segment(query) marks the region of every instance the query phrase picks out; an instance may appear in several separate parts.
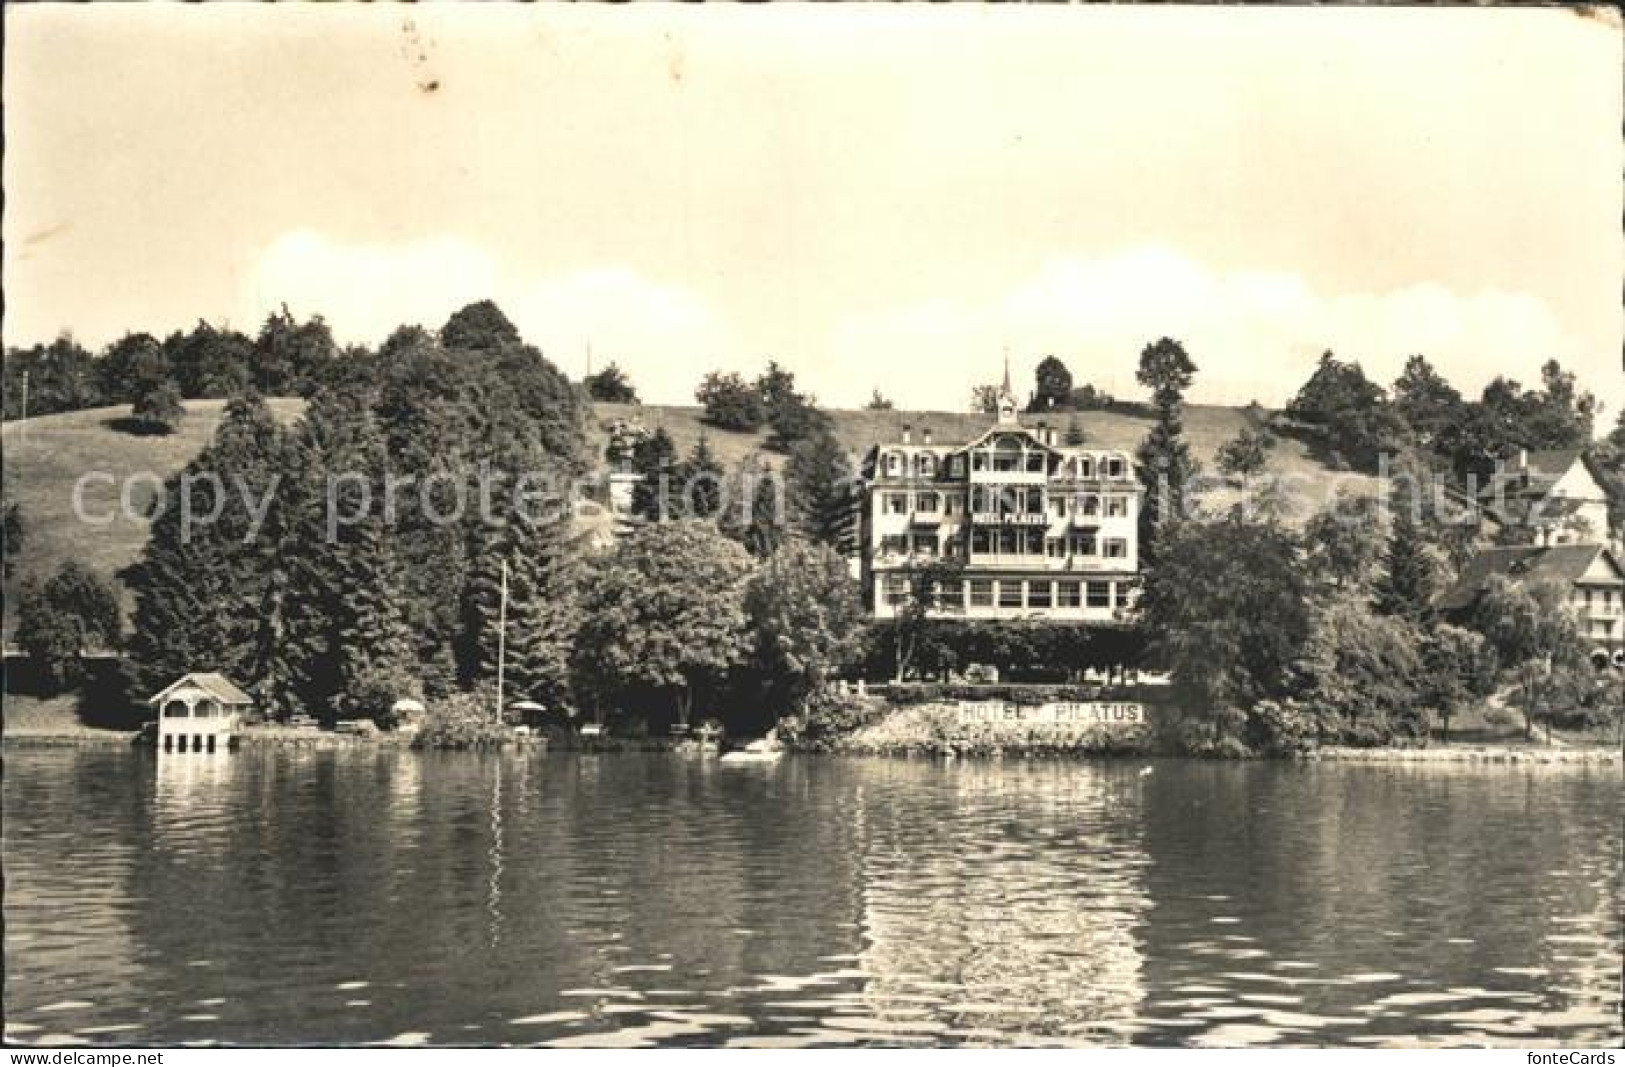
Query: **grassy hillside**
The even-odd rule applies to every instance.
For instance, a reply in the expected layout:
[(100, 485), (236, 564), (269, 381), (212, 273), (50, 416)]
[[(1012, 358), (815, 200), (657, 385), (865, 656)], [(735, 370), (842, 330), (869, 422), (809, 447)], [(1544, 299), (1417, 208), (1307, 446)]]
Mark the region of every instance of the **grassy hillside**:
[[(905, 423), (913, 428), (915, 442), (929, 429), (938, 444), (966, 441), (989, 427), (992, 415), (946, 412), (844, 410), (831, 412), (839, 438), (854, 452), (860, 452), (875, 444), (900, 441)], [(702, 423), (702, 408), (650, 405), (597, 404), (596, 409), (600, 444), (603, 426), (616, 417), (637, 417), (652, 429), (660, 425), (672, 436), (680, 452), (686, 454), (703, 433), (727, 467), (754, 452), (765, 448), (769, 432), (731, 433)], [(1214, 455), (1221, 444), (1237, 435), (1246, 424), (1245, 414), (1238, 408), (1192, 404), (1185, 412), (1185, 433), (1198, 459), (1211, 471)], [(1082, 412), (1076, 415), (1091, 445), (1133, 451), (1151, 426), (1150, 418), (1116, 412)], [(1270, 461), (1271, 470), (1323, 480), (1332, 473), (1308, 455), (1302, 443), (1282, 438)], [(1023, 423), (1031, 426), (1043, 420), (1063, 431), (1072, 415), (1063, 413), (1049, 416), (1022, 416)]]
[[(124, 408), (107, 408), (40, 417), (2, 426), (6, 492), (22, 505), (27, 537), (17, 575), (7, 589), (9, 633), (11, 593), (17, 580), (53, 571), (64, 559), (76, 559), (109, 576), (136, 560), (147, 535), (144, 523), (120, 517), (107, 526), (79, 523), (74, 514), (72, 489), (84, 472), (105, 471), (120, 481), (142, 471), (163, 478), (178, 470), (201, 450), (218, 425), (224, 405), (222, 401), (191, 401), (178, 433), (165, 436), (134, 435), (123, 428)], [(617, 417), (636, 416), (650, 427), (663, 426), (685, 454), (703, 433), (726, 466), (766, 448), (767, 432), (740, 435), (705, 426), (698, 407), (597, 405), (589, 431), (600, 454), (608, 422)], [(967, 440), (989, 425), (989, 415), (943, 412), (832, 411), (837, 433), (850, 450), (858, 453), (876, 443), (900, 440), (904, 423), (912, 425), (917, 439), (928, 428), (939, 443)], [(1246, 424), (1240, 409), (1194, 405), (1186, 411), (1186, 433), (1198, 458), (1211, 470), (1215, 450)], [(1091, 444), (1132, 451), (1150, 426), (1147, 418), (1115, 412), (1086, 412), (1077, 416)], [(1370, 485), (1370, 480), (1356, 475), (1334, 475), (1310, 457), (1299, 442), (1283, 439), (1271, 458), (1272, 471), (1306, 478), (1305, 484), (1322, 490), (1333, 477), (1356, 487)], [(295, 421), (305, 406), (298, 399), (271, 400), (273, 411), (284, 422)], [(105, 486), (95, 486), (87, 500), (103, 509), (117, 502)], [(1062, 414), (1049, 420), (1063, 429), (1069, 416)], [(151, 491), (149, 481), (136, 501)]]
[[(8, 634), (14, 585), (31, 575), (52, 573), (63, 561), (72, 558), (107, 576), (134, 562), (147, 538), (145, 524), (120, 517), (104, 527), (82, 523), (74, 515), (74, 486), (86, 472), (108, 472), (121, 484), (134, 473), (150, 472), (161, 479), (179, 470), (209, 442), (222, 416), (225, 401), (191, 401), (177, 433), (166, 435), (135, 435), (122, 429), (127, 407), (95, 409), (9, 422), (0, 427), (5, 493), (20, 504), (24, 523), (24, 543), (17, 573), (6, 589)], [(86, 490), (86, 504), (98, 511), (117, 507), (116, 491), (101, 483)], [(303, 400), (274, 400), (270, 406), (279, 419), (292, 422), (303, 409)], [(150, 481), (131, 497), (138, 506), (150, 498)]]

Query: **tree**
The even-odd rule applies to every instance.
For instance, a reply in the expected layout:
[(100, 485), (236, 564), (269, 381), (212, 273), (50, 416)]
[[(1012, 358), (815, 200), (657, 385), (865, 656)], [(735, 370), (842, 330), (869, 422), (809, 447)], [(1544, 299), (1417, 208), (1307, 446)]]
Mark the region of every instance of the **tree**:
[(1087, 442), (1088, 436), (1079, 419), (1074, 415), (1067, 424), (1064, 435), (1064, 443), (1068, 446), (1081, 446)]
[(827, 414), (817, 408), (811, 398), (799, 397), (778, 410), (771, 418), (773, 433), (768, 446), (779, 452), (788, 453), (796, 444), (817, 436), (833, 433), (833, 423)]
[(972, 388), (970, 404), (973, 412), (984, 414), (996, 414), (999, 409), (1001, 390), (1000, 386), (996, 384), (977, 385)]
[(695, 690), (719, 679), (750, 647), (742, 596), (753, 564), (742, 547), (722, 535), (709, 522), (683, 521), (642, 526), (620, 542), (613, 557), (589, 579), (582, 602), (581, 631), (574, 650), (578, 675), (594, 690), (612, 693), (643, 689), (668, 695), (678, 724), (689, 724)]
[(1287, 416), (1316, 428), (1320, 436), (1320, 442), (1332, 460), (1362, 470), (1375, 471), (1379, 456), (1398, 452), (1403, 444), (1405, 426), (1388, 402), (1383, 387), (1370, 381), (1357, 362), (1341, 362), (1329, 351), (1323, 354), (1315, 371), (1287, 407)]
[(832, 432), (822, 432), (797, 444), (791, 451), (784, 468), (786, 506), (791, 524), (811, 541), (825, 544), (843, 553), (851, 548), (855, 518), (856, 494), (851, 459)]
[(712, 519), (724, 504), (723, 489), (724, 470), (711, 448), (707, 437), (702, 432), (689, 456), (678, 468), (678, 490), (682, 507), (680, 513), (685, 517), (700, 519)]
[(1278, 523), (1249, 521), (1238, 511), (1219, 521), (1178, 523), (1167, 528), (1157, 566), (1148, 572), (1139, 606), (1142, 626), (1151, 637), (1150, 655), (1170, 671), (1181, 705), (1192, 711), (1211, 714), (1226, 706), (1289, 696), (1290, 667), (1298, 661), (1310, 632), (1308, 585), (1293, 536)]
[(161, 380), (149, 386), (140, 385), (132, 403), (132, 418), (149, 433), (166, 434), (172, 433), (179, 425), (185, 414), (179, 389), (169, 380)]
[(1374, 498), (1345, 491), (1340, 492), (1326, 508), (1312, 516), (1303, 529), (1309, 575), (1324, 588), (1345, 594), (1368, 597), (1377, 578), (1384, 545), (1381, 517)]
[(99, 362), (100, 390), (108, 401), (133, 402), (136, 396), (155, 387), (170, 376), (169, 359), (165, 347), (149, 334), (135, 333), (125, 335), (108, 347)]
[(851, 579), (845, 560), (827, 546), (793, 540), (776, 549), (750, 579), (745, 592), (745, 609), (754, 639), (757, 663), (783, 706), (798, 710), (806, 700), (857, 658), (862, 643), (863, 615), (855, 582)]
[(338, 358), (338, 350), (329, 328), (318, 314), (303, 323), (297, 322), (285, 305), (267, 318), (253, 344), (251, 360), (253, 386), (266, 396), (296, 395), (309, 397), (328, 379)]
[(586, 377), (584, 384), (590, 397), (594, 400), (600, 402), (628, 404), (639, 404), (638, 394), (624, 371), (613, 362), (599, 371)]
[(1419, 620), (1428, 616), (1442, 585), (1440, 560), (1425, 540), (1418, 524), (1409, 508), (1402, 507), (1395, 510), (1377, 587), (1377, 607), (1382, 614)]
[(1140, 542), (1143, 555), (1152, 567), (1159, 550), (1156, 541), (1165, 520), (1181, 518), (1186, 514), (1186, 487), (1197, 473), (1197, 465), (1182, 432), (1183, 395), (1193, 379), (1196, 367), (1178, 342), (1165, 337), (1143, 349), (1136, 379), (1151, 391), (1156, 417), (1152, 429), (1135, 453), (1139, 479), (1147, 492), (1140, 514)]
[(722, 499), (722, 509), (717, 516), (718, 528), (726, 535), (740, 543), (755, 558), (764, 559), (773, 554), (788, 537), (787, 503), (784, 481), (765, 461), (759, 453), (744, 459), (729, 478)]
[(1444, 740), (1448, 742), (1450, 721), (1455, 710), (1472, 700), (1487, 697), (1494, 689), (1497, 670), (1496, 653), (1483, 636), (1468, 629), (1442, 623), (1425, 633), (1421, 649), (1422, 675), (1421, 698), (1439, 711)]
[[(7, 348), (4, 352), (3, 385), (4, 419), (22, 418), (25, 399), (29, 417), (96, 406), (105, 402), (99, 384), (99, 368), (89, 353), (66, 331), (48, 345), (36, 345), (26, 349)], [(26, 374), (27, 390), (21, 388)]]
[(15, 570), (16, 561), (20, 554), (25, 542), (26, 530), (20, 506), (14, 499), (0, 499), (0, 558), (3, 558), (3, 579), (9, 581)]
[(942, 591), (960, 583), (964, 563), (956, 559), (937, 558), (921, 563), (910, 562), (898, 573), (904, 582), (904, 595), (887, 627), (893, 648), (894, 678), (898, 683), (906, 680), (917, 659), (927, 658), (942, 659), (939, 651), (932, 640), (934, 624), (930, 614), (939, 604)]
[(120, 642), (121, 618), (118, 596), (110, 583), (76, 561), (67, 561), (42, 585), (31, 585), (20, 597), (16, 642), (32, 659), (52, 685), (66, 686), (84, 678), (80, 657), (85, 651), (118, 649)]
[(1269, 453), (1276, 445), (1276, 437), (1266, 429), (1249, 425), (1243, 428), (1238, 435), (1222, 444), (1218, 450), (1216, 458), (1220, 471), (1234, 477), (1246, 478), (1262, 473), (1266, 467)]
[(1035, 372), (1035, 388), (1029, 410), (1035, 412), (1068, 408), (1072, 407), (1073, 385), (1072, 374), (1063, 362), (1053, 355), (1048, 355), (1038, 365)]
[(1323, 739), (1368, 745), (1388, 743), (1397, 734), (1418, 738), (1426, 737), (1427, 719), (1418, 717), (1418, 690), (1422, 668), (1419, 632), (1406, 620), (1376, 614), (1362, 597), (1334, 596), (1313, 603), (1311, 630), (1293, 671), (1301, 681), (1301, 696), (1319, 726)]
[(1394, 409), (1410, 428), (1423, 447), (1432, 447), (1463, 420), (1465, 404), (1462, 395), (1437, 372), (1425, 356), (1417, 354), (1409, 357), (1401, 374), (1394, 382), (1392, 390)]
[[(555, 710), (575, 707), (570, 660), (581, 623), (581, 596), (585, 575), (585, 553), (578, 539), (571, 535), (561, 501), (550, 501), (544, 508), (520, 509), (499, 518), (499, 523), (478, 557), (469, 589), (469, 626), (478, 647), (477, 672), (469, 681), (476, 685), (490, 685), (496, 678), (499, 653), (505, 653), (504, 679), (507, 698), (535, 701)], [(503, 564), (507, 567), (508, 600), (505, 632), (502, 627), (501, 589)]]
[(448, 350), (461, 350), (479, 352), (493, 352), (522, 345), (522, 339), (516, 327), (493, 301), (483, 300), (465, 306), (452, 314), (440, 329), (440, 343)]
[(719, 428), (734, 432), (754, 432), (761, 427), (766, 418), (766, 411), (758, 390), (745, 382), (737, 373), (710, 372), (703, 379), (695, 394), (697, 400), (705, 409), (704, 420)]
[(768, 421), (774, 422), (791, 409), (804, 403), (807, 399), (796, 387), (794, 374), (782, 367), (775, 361), (769, 361), (767, 368), (756, 380), (754, 389), (762, 404)]
[(1517, 584), (1501, 575), (1492, 576), (1470, 613), (1471, 627), (1483, 635), (1495, 651), (1503, 672), (1503, 680), (1520, 693), (1525, 715), (1525, 738), (1532, 737), (1533, 720), (1545, 680), (1558, 670), (1585, 665), (1585, 646), (1579, 623), (1568, 604), (1567, 591), (1557, 582)]
[(876, 411), (890, 411), (894, 409), (894, 403), (882, 394), (879, 389), (875, 388), (869, 401), (865, 406), (867, 410)]
[[(252, 381), (250, 365), (255, 358), (255, 342), (235, 330), (217, 328), (200, 320), (195, 328), (188, 334), (175, 333), (164, 341), (166, 376), (172, 378), (184, 397), (191, 398), (217, 398), (233, 396), (244, 390)], [(281, 395), (271, 390), (268, 395)]]
[(662, 521), (680, 514), (677, 508), (679, 493), (676, 446), (664, 427), (657, 427), (655, 431), (634, 443), (630, 464), (632, 472), (640, 476), (633, 488), (632, 511), (634, 515), (652, 521)]

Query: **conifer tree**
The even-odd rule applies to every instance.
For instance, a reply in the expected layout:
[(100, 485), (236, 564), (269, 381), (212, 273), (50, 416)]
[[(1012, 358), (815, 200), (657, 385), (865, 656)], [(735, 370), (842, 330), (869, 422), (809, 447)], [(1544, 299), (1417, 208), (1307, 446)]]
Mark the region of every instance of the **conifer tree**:
[(715, 516), (722, 506), (722, 482), (725, 472), (712, 450), (706, 436), (701, 434), (689, 456), (678, 469), (678, 485), (673, 488), (679, 496), (684, 517), (700, 519), (709, 519)]

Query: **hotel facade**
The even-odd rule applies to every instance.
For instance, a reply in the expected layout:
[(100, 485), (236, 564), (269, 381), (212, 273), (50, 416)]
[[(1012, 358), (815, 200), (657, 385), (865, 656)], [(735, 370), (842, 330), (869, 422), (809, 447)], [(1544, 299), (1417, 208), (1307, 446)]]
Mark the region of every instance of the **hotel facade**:
[(897, 617), (928, 581), (933, 584), (926, 608), (931, 617), (988, 620), (1041, 619), (1108, 624), (1121, 621), (1137, 596), (1139, 572), (1137, 529), (1143, 494), (1128, 453), (1084, 445), (1064, 445), (1053, 427), (1022, 425), (1006, 381), (995, 422), (971, 441), (938, 443), (925, 428), (918, 442), (907, 426), (898, 441), (876, 445), (864, 458), (859, 531), (862, 585), (868, 610), (877, 620)]

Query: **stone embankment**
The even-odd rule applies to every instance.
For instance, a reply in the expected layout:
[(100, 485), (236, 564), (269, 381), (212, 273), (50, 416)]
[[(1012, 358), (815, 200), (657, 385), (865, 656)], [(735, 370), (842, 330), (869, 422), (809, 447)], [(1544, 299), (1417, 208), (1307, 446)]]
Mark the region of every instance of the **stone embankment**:
[(1602, 747), (1556, 746), (1546, 747), (1523, 745), (1489, 746), (1477, 745), (1460, 747), (1445, 745), (1426, 748), (1369, 748), (1323, 747), (1302, 758), (1318, 761), (1420, 764), (1559, 764), (1612, 765), (1621, 761), (1620, 751)]

